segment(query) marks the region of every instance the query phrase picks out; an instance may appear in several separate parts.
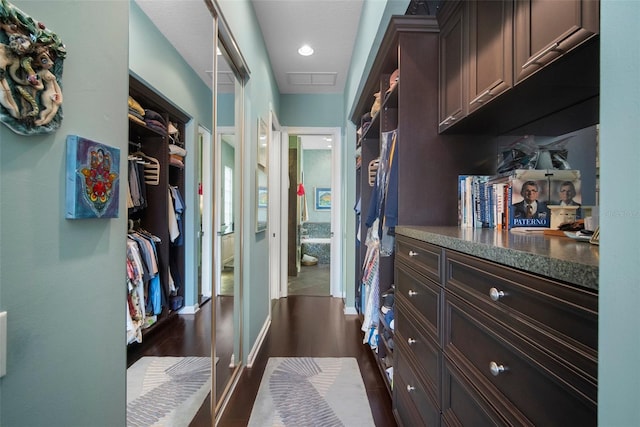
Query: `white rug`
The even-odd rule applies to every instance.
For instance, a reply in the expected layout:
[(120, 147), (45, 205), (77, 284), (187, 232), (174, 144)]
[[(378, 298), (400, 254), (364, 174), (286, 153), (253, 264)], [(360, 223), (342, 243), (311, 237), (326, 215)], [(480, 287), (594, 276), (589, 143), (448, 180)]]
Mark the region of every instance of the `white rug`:
[(127, 369), (127, 427), (134, 427), (187, 427), (198, 411), (211, 389), (211, 359), (207, 357), (143, 357)]
[(356, 427), (375, 426), (364, 385), (356, 358), (270, 358), (267, 363), (249, 421), (249, 427), (277, 426), (296, 427), (315, 426), (330, 427), (337, 426)]

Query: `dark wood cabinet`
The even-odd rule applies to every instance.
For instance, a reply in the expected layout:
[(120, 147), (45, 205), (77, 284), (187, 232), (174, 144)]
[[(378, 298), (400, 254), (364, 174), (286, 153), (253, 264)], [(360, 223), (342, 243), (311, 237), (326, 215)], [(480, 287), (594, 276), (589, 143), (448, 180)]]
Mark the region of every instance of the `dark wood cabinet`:
[(441, 24), (439, 55), (440, 72), (439, 79), (439, 130), (442, 131), (448, 128), (467, 115), (468, 85), (467, 81), (468, 29), (466, 18), (468, 8), (465, 2), (445, 2), (443, 9), (440, 16)]
[[(442, 136), (438, 131), (439, 26), (434, 16), (393, 16), (386, 31), (368, 77), (351, 115), (351, 121), (360, 128), (358, 143), (361, 167), (356, 172), (356, 204), (360, 204), (359, 234), (356, 238), (356, 306), (363, 310), (363, 267), (365, 258), (369, 211), (373, 188), (369, 184), (368, 164), (382, 155), (382, 140), (391, 134), (395, 135), (396, 141), (392, 166), (397, 173), (397, 185), (387, 190), (387, 194), (397, 194), (397, 223), (416, 225), (455, 225), (457, 221), (457, 176), (464, 173), (488, 173), (492, 168), (495, 157), (495, 146), (484, 137)], [(391, 256), (379, 256), (379, 294), (381, 295), (394, 285), (394, 251)], [(376, 92), (381, 92), (380, 110), (374, 114), (366, 128), (362, 124), (363, 118), (368, 120)], [(421, 269), (433, 268), (433, 262), (440, 262), (427, 252), (421, 252)], [(376, 354), (380, 361), (380, 367), (384, 369), (389, 358), (384, 346)], [(399, 73), (399, 82), (390, 90), (390, 78), (396, 69)], [(436, 276), (435, 283), (440, 283), (440, 278)], [(444, 191), (442, 184), (449, 187)]]
[(597, 97), (599, 93), (599, 41), (596, 37), (599, 31), (599, 2), (595, 0), (489, 0), (444, 1), (437, 18), (443, 29), (440, 39), (440, 112), (439, 129), (441, 133), (507, 133), (557, 135), (595, 124), (598, 120)]
[(511, 88), (513, 80), (512, 65), (512, 34), (513, 4), (509, 1), (497, 1), (472, 1), (468, 2), (469, 32), (468, 79), (469, 83), (468, 98), (468, 112), (470, 113), (485, 105), (507, 90)]
[[(393, 396), (398, 418), (409, 419), (423, 414), (413, 408), (419, 401), (438, 402), (442, 424), (447, 426), (546, 425), (595, 425), (597, 420), (597, 348), (598, 296), (596, 291), (561, 282), (407, 237), (399, 234), (396, 262), (397, 312), (395, 367), (403, 387), (407, 385), (413, 394), (400, 390)], [(563, 408), (556, 412), (545, 408)], [(419, 257), (419, 252), (431, 255)]]
[(514, 72), (516, 84), (523, 80), (576, 47), (599, 32), (599, 2), (592, 0), (565, 0), (561, 1), (547, 0), (515, 0), (514, 41)]

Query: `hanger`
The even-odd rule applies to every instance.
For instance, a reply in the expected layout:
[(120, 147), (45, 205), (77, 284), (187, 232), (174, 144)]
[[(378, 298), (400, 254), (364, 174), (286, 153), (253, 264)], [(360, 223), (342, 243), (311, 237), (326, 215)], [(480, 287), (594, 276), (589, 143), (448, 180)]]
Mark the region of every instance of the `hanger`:
[(144, 179), (146, 184), (151, 185), (159, 185), (160, 177), (160, 165), (158, 160), (143, 153), (138, 150), (130, 155), (139, 157), (144, 160)]

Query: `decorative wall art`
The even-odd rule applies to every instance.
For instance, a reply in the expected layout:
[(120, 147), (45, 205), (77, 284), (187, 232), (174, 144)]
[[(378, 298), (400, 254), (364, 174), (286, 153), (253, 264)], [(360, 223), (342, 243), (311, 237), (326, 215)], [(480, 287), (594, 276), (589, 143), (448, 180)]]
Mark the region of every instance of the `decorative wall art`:
[(119, 174), (120, 150), (76, 135), (68, 135), (67, 140), (66, 179), (66, 219), (98, 218), (117, 218), (119, 213), (118, 205), (119, 201)]
[(331, 188), (315, 187), (315, 210), (331, 210)]
[(259, 117), (257, 127), (257, 154), (256, 177), (256, 233), (259, 233), (267, 229), (268, 221), (268, 154), (268, 146), (269, 142), (268, 131), (268, 127), (263, 119)]
[(34, 135), (50, 133), (59, 128), (62, 120), (62, 111), (61, 106), (63, 99), (61, 86), (63, 63), (67, 51), (60, 38), (43, 24), (25, 14), (6, 0), (0, 0), (0, 121), (14, 132), (21, 135)]

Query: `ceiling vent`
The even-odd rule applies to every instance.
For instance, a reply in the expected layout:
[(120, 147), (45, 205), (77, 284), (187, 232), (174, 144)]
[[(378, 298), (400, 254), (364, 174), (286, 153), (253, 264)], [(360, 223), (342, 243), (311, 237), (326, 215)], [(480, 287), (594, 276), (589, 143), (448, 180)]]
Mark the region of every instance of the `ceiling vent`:
[(335, 86), (337, 77), (337, 73), (333, 72), (287, 72), (287, 80), (289, 84), (294, 85), (328, 86)]

